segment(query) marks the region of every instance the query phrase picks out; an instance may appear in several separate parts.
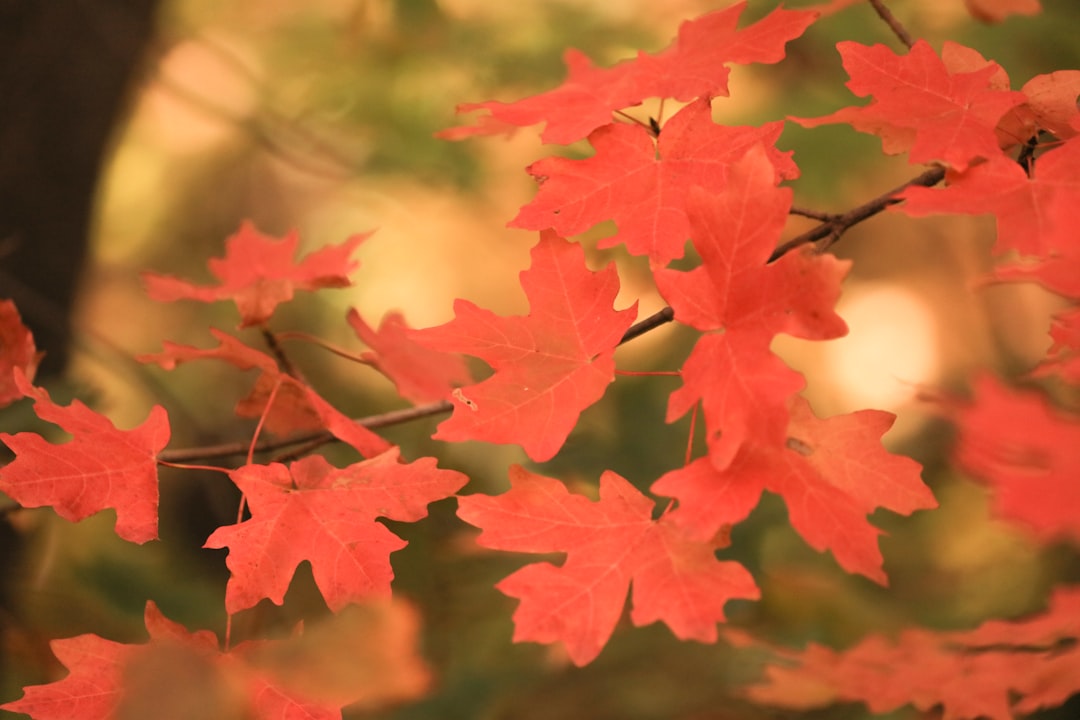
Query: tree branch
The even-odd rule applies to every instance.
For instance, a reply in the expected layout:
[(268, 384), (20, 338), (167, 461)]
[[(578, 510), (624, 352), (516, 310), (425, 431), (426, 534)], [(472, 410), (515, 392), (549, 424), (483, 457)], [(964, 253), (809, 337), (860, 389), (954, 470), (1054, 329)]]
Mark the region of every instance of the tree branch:
[[(399, 424), (422, 418), (449, 412), (453, 408), (449, 400), (397, 410), (370, 416), (356, 420), (357, 424), (369, 429), (376, 429)], [(159, 454), (159, 459), (170, 462), (190, 462), (196, 460), (207, 460), (246, 454), (249, 447), (248, 442), (239, 442), (170, 451), (166, 450)], [(316, 431), (259, 443), (254, 450), (259, 453), (277, 450), (332, 437), (328, 431)]]
[(621, 345), (662, 325), (672, 321), (674, 318), (674, 311), (671, 307), (666, 307), (661, 310), (631, 326), (623, 335), (618, 344)]
[(906, 47), (911, 48), (914, 44), (914, 39), (904, 27), (884, 4), (883, 0), (869, 0), (870, 4), (881, 18), (897, 36)]
[(772, 263), (788, 252), (804, 244), (812, 242), (831, 236), (830, 246), (849, 228), (879, 213), (892, 204), (898, 202), (894, 196), (911, 186), (920, 186), (931, 187), (944, 179), (945, 169), (941, 166), (935, 166), (909, 181), (861, 205), (818, 225), (810, 230), (799, 235), (778, 246), (767, 262)]

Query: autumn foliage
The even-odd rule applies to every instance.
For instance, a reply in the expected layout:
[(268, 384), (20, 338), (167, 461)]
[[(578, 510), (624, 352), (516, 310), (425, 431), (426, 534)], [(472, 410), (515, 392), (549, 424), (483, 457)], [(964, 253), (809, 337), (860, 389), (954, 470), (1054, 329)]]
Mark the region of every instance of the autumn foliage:
[[(726, 126), (712, 120), (713, 101), (727, 95), (730, 66), (785, 61), (787, 44), (830, 19), (816, 10), (776, 9), (753, 24), (740, 23), (745, 1), (684, 23), (668, 48), (601, 68), (576, 51), (566, 52), (567, 80), (557, 88), (516, 102), (466, 103), (472, 121), (441, 134), (452, 141), (537, 127), (546, 144), (589, 143), (589, 157), (542, 157), (527, 168), (538, 189), (509, 225), (539, 234), (519, 283), (530, 308), (524, 316), (501, 316), (461, 298), (450, 322), (410, 329), (399, 314), (367, 319), (354, 309), (344, 318), (366, 349), (353, 358), (391, 380), (407, 409), (384, 415), (352, 418), (310, 384), (281, 348), (274, 313), (297, 293), (344, 287), (365, 271), (352, 256), (367, 234), (297, 257), (298, 237), (270, 238), (245, 221), (209, 264), (214, 286), (147, 272), (144, 287), (153, 301), (234, 302), (241, 327), (258, 329), (267, 344), (256, 348), (232, 333), (212, 329), (200, 348), (169, 341), (138, 359), (168, 370), (215, 361), (258, 372), (235, 414), (258, 422), (245, 459), (218, 473), (243, 495), (235, 522), (213, 530), (203, 547), (228, 550), (223, 606), (231, 621), (266, 600), (279, 605), (305, 560), (329, 611), (347, 614), (360, 605), (413, 636), (421, 619), (386, 604), (393, 596), (393, 554), (407, 544), (387, 523), (424, 523), (431, 504), (453, 498), (470, 549), (522, 554), (522, 566), (495, 586), (515, 602), (513, 641), (559, 645), (576, 667), (601, 655), (625, 613), (634, 627), (661, 622), (679, 639), (752, 648), (770, 658), (759, 680), (742, 693), (754, 702), (799, 710), (853, 701), (883, 713), (908, 705), (949, 718), (1008, 719), (1061, 704), (1080, 690), (1080, 597), (1072, 586), (1055, 589), (1044, 613), (953, 632), (911, 627), (898, 636), (871, 635), (846, 649), (785, 647), (726, 621), (729, 600), (758, 601), (763, 594), (751, 568), (723, 553), (766, 491), (782, 499), (793, 531), (847, 572), (888, 586), (878, 510), (904, 516), (938, 507), (917, 462), (881, 445), (894, 416), (877, 408), (820, 418), (800, 394), (807, 381), (771, 349), (779, 334), (822, 343), (848, 333), (835, 308), (851, 263), (827, 252), (845, 230), (878, 213), (991, 214), (996, 218), (995, 269), (987, 283), (1036, 282), (1071, 302), (1048, 329), (1054, 346), (1029, 377), (1074, 386), (1080, 381), (1080, 254), (1075, 224), (1080, 200), (1080, 71), (1062, 71), (1029, 79), (1014, 91), (1004, 68), (968, 47), (914, 40), (875, 2), (898, 36), (897, 48), (844, 41), (837, 45), (852, 103), (819, 118), (777, 118), (757, 126)], [(296, 679), (319, 663), (302, 627), (289, 637), (235, 640), (178, 626), (150, 602), (145, 612), (146, 643), (122, 644), (93, 634), (54, 640), (51, 649), (69, 674), (2, 706), (38, 719), (130, 717), (159, 690), (147, 668), (166, 659), (214, 678), (206, 703), (235, 717), (338, 718), (343, 708), (420, 696), (431, 681), (417, 658), (368, 660), (376, 670), (343, 686)], [(22, 508), (48, 507), (72, 523), (105, 510), (115, 512), (115, 534), (137, 544), (158, 539), (158, 467), (178, 464), (163, 407), (127, 431), (79, 401), (59, 406), (33, 379), (39, 356), (12, 303), (0, 305), (0, 401), (31, 400), (36, 416), (71, 435), (57, 444), (29, 431), (0, 436), (15, 457), (0, 473), (0, 489)], [(672, 321), (696, 335), (662, 417), (641, 419), (658, 424), (693, 417), (685, 462), (640, 487), (610, 469), (585, 493), (580, 478), (551, 477), (543, 467), (513, 465), (502, 494), (465, 492), (469, 477), (385, 440), (378, 428), (445, 413), (434, 440), (517, 445), (537, 465), (557, 457), (586, 411), (620, 378), (615, 349)], [(1080, 543), (1080, 416), (1035, 386), (1010, 387), (987, 372), (974, 377), (966, 397), (926, 387), (937, 411), (955, 427), (954, 464), (989, 489), (993, 512), (1042, 543)], [(788, 231), (799, 159), (775, 146), (789, 121), (808, 128), (841, 123), (880, 139), (882, 153), (907, 156), (913, 180), (845, 213), (813, 215), (819, 225), (795, 237)], [(635, 302), (620, 302), (621, 279), (613, 262), (593, 270), (576, 236), (610, 220), (616, 231), (598, 244), (644, 258), (667, 309), (642, 318)], [(1029, 2), (970, 2), (983, 19), (1034, 11)], [(313, 449), (328, 440), (353, 448), (358, 459), (339, 467)], [(639, 105), (660, 98), (660, 116), (644, 116)], [(355, 637), (378, 638), (366, 624)]]

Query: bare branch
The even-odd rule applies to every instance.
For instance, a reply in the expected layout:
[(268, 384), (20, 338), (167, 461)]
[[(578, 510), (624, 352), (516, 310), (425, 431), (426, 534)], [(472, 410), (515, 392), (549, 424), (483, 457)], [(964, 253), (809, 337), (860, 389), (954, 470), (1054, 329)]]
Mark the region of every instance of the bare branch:
[(906, 47), (911, 48), (914, 44), (914, 40), (910, 34), (885, 5), (883, 0), (869, 0), (870, 4), (881, 18), (897, 36)]
[(849, 228), (877, 214), (896, 201), (895, 196), (906, 188), (912, 186), (920, 186), (931, 187), (941, 181), (946, 173), (942, 166), (935, 166), (909, 181), (877, 197), (811, 229), (780, 245), (773, 253), (767, 262), (773, 262), (796, 247), (831, 236), (832, 240), (829, 244), (836, 241)]
[[(357, 420), (357, 424), (369, 429), (378, 429), (448, 412), (453, 408), (447, 400), (435, 403), (392, 411), (370, 416)], [(178, 463), (220, 458), (247, 454), (249, 443), (240, 442), (170, 451), (166, 450), (158, 455), (161, 460)], [(266, 442), (259, 443), (254, 450), (258, 453), (273, 451), (332, 437), (328, 431), (321, 431), (301, 434)]]

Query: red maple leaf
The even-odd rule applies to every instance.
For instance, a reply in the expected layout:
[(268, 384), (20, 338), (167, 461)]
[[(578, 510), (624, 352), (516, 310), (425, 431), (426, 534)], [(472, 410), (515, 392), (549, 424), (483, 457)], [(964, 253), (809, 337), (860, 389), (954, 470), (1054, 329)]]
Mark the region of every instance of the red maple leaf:
[(985, 22), (994, 23), (1000, 22), (1012, 14), (1027, 15), (1035, 15), (1041, 11), (1040, 0), (964, 0), (969, 12), (976, 18)]
[(564, 642), (572, 661), (581, 667), (598, 656), (621, 616), (629, 587), (633, 585), (632, 621), (639, 626), (662, 620), (681, 638), (713, 643), (717, 638), (716, 623), (724, 619), (723, 605), (732, 598), (756, 599), (760, 594), (749, 572), (738, 563), (717, 561), (713, 543), (692, 541), (664, 519), (652, 520), (653, 503), (615, 472), (607, 471), (601, 476), (598, 502), (570, 493), (562, 483), (515, 466), (510, 469), (511, 490), (499, 496), (472, 495), (459, 498), (459, 517), (483, 530), (477, 541), (484, 547), (517, 552), (541, 553), (566, 552), (565, 564), (533, 563), (505, 578), (496, 587), (505, 594), (522, 600), (514, 614), (514, 641)]
[(660, 267), (683, 255), (685, 243), (691, 232), (685, 205), (690, 188), (697, 185), (719, 194), (726, 186), (729, 166), (755, 145), (764, 144), (773, 174), (786, 179), (797, 177), (798, 171), (789, 153), (774, 149), (784, 125), (780, 121), (760, 127), (729, 127), (712, 123), (709, 99), (700, 99), (682, 109), (666, 123), (658, 139), (640, 125), (608, 124), (588, 137), (597, 154), (583, 161), (552, 157), (531, 164), (527, 171), (541, 182), (536, 197), (508, 224), (512, 227), (537, 230), (553, 229), (562, 236), (576, 235), (605, 220), (613, 219), (619, 233), (598, 243), (601, 248), (624, 244), (633, 255), (648, 255), (653, 264)]
[(816, 255), (806, 251), (789, 253), (771, 265), (766, 265), (787, 220), (792, 191), (777, 187), (773, 166), (762, 147), (754, 147), (730, 167), (729, 183), (721, 194), (713, 195), (700, 188), (692, 188), (685, 198), (694, 244), (703, 263), (690, 272), (654, 269), (657, 287), (675, 311), (675, 319), (708, 333), (699, 340), (681, 370), (684, 386), (671, 395), (667, 420), (674, 421), (701, 400), (705, 412), (710, 452), (718, 468), (726, 465), (745, 442), (783, 445), (789, 397), (803, 387), (803, 378), (768, 350), (772, 339), (779, 331), (812, 340), (837, 337), (846, 333), (846, 325), (832, 309), (840, 294), (840, 282), (849, 264), (829, 255)]
[(511, 103), (493, 101), (458, 105), (459, 114), (485, 109), (477, 125), (452, 128), (438, 133), (440, 137), (456, 140), (476, 135), (495, 134), (544, 122), (546, 126), (540, 137), (547, 143), (567, 144), (582, 139), (598, 128), (611, 122), (613, 111), (637, 105), (648, 97), (670, 97), (686, 102), (698, 97), (727, 96), (728, 64), (775, 63), (783, 59), (785, 43), (801, 35), (817, 16), (816, 12), (777, 9), (756, 23), (738, 30), (736, 22), (748, 4), (741, 1), (729, 7), (683, 23), (674, 44), (657, 55), (639, 53), (637, 58), (621, 62), (610, 68), (598, 68), (579, 51), (569, 50), (564, 57), (569, 76), (559, 88)]
[(55, 446), (33, 432), (0, 433), (0, 438), (17, 457), (0, 472), (0, 489), (24, 507), (51, 506), (63, 519), (78, 521), (107, 508), (116, 510), (116, 533), (122, 538), (140, 544), (158, 538), (158, 481), (156, 456), (168, 442), (170, 435), (168, 418), (163, 407), (154, 406), (143, 425), (128, 431), (118, 430), (108, 419), (76, 400), (67, 408), (54, 404), (45, 390), (33, 386), (17, 368), (14, 376), (17, 389), (25, 396), (34, 399), (34, 409), (39, 418), (59, 426), (73, 436), (69, 442)]
[(50, 641), (52, 651), (61, 664), (69, 670), (69, 674), (61, 680), (46, 685), (27, 687), (22, 698), (2, 705), (0, 709), (29, 715), (36, 720), (108, 720), (114, 717), (119, 702), (125, 665), (137, 647), (107, 640), (91, 633), (74, 637)]
[(624, 61), (609, 68), (596, 67), (588, 57), (579, 51), (571, 49), (563, 53), (568, 72), (567, 80), (556, 89), (511, 103), (496, 101), (460, 104), (457, 108), (458, 114), (482, 110), (490, 114), (480, 116), (477, 125), (451, 128), (437, 133), (438, 137), (450, 140), (460, 140), (471, 136), (505, 133), (517, 128), (547, 122), (541, 137), (545, 143), (569, 144), (586, 136), (594, 129), (610, 122), (613, 110), (641, 103), (635, 88), (636, 72), (634, 61)]
[(350, 259), (354, 251), (369, 235), (354, 235), (339, 245), (325, 247), (308, 255), (298, 263), (295, 258), (299, 238), (295, 231), (278, 240), (261, 234), (250, 221), (245, 221), (237, 233), (226, 240), (226, 257), (211, 259), (208, 263), (211, 273), (221, 281), (217, 286), (201, 286), (169, 276), (142, 273), (150, 299), (166, 302), (187, 299), (208, 302), (231, 299), (236, 303), (242, 319), (241, 327), (266, 324), (278, 304), (291, 300), (296, 290), (312, 290), (344, 287), (350, 284), (348, 275), (358, 267), (358, 263)]
[(1080, 307), (1074, 307), (1069, 310), (1056, 314), (1053, 319), (1050, 332), (1053, 343), (1047, 354), (1046, 360), (1037, 367), (1033, 373), (1035, 377), (1056, 376), (1073, 385), (1080, 385)]
[(991, 487), (993, 511), (999, 516), (1020, 523), (1035, 537), (1044, 542), (1067, 539), (1080, 543), (1080, 479), (1080, 420), (1053, 409), (1042, 394), (1007, 389), (987, 374), (975, 380), (973, 403), (950, 408), (959, 431), (955, 454), (956, 464)]
[[(837, 46), (850, 79), (846, 86), (859, 97), (873, 96), (874, 100), (867, 106), (845, 108), (825, 117), (813, 119), (791, 118), (808, 128), (833, 123), (850, 123), (856, 130), (881, 136), (884, 152), (894, 154), (908, 151), (911, 163), (945, 162), (960, 172), (977, 158), (992, 158), (1001, 154), (996, 129), (1000, 120), (1012, 108), (1024, 102), (1025, 96), (1021, 93), (997, 88), (994, 81), (1004, 73), (996, 63), (986, 62), (976, 69), (970, 67), (974, 51), (947, 42), (940, 58), (924, 40), (918, 40), (906, 55), (900, 57), (884, 45), (865, 46), (851, 41), (840, 42)], [(950, 68), (950, 54), (963, 69)]]
[(971, 631), (936, 633), (920, 629), (906, 629), (893, 641), (876, 634), (841, 652), (812, 643), (803, 652), (772, 648), (782, 662), (767, 666), (764, 680), (745, 692), (755, 702), (803, 710), (844, 702), (864, 702), (872, 713), (886, 713), (909, 704), (927, 713), (940, 706), (942, 717), (954, 720), (970, 719), (1013, 720), (1015, 716), (1062, 704), (1075, 692), (1075, 679), (1080, 668), (1080, 626), (1080, 592), (1075, 587), (1055, 590), (1047, 612), (1029, 618), (1007, 621), (993, 620)]
[(23, 392), (16, 386), (14, 372), (16, 368), (20, 369), (27, 380), (32, 381), (43, 353), (37, 352), (32, 335), (29, 330), (23, 323), (14, 302), (10, 300), (0, 300), (0, 408), (24, 397)]
[(994, 214), (997, 221), (997, 241), (994, 247), (995, 255), (1014, 250), (1023, 255), (1046, 257), (1075, 245), (1075, 215), (1080, 192), (1080, 138), (1075, 137), (1038, 157), (1030, 177), (1018, 163), (1002, 155), (995, 156), (962, 172), (949, 171), (946, 175), (947, 188), (939, 189), (909, 187), (897, 196), (906, 202), (893, 207), (899, 211), (916, 216), (938, 213)]
[(423, 345), (445, 351), (470, 354), (485, 360), (496, 372), (488, 379), (453, 392), (454, 414), (439, 426), (434, 438), (453, 442), (469, 440), (520, 444), (534, 461), (548, 460), (561, 448), (582, 411), (601, 397), (614, 378), (614, 350), (636, 316), (636, 305), (619, 311), (611, 309), (620, 285), (614, 264), (594, 273), (585, 267), (583, 248), (546, 231), (533, 249), (531, 267), (521, 273), (521, 283), (531, 307), (528, 317), (500, 317), (459, 298), (454, 305), (455, 319), (443, 325), (412, 332), (412, 336)]
[(349, 309), (347, 320), (359, 337), (372, 350), (361, 357), (389, 378), (395, 385), (400, 396), (415, 403), (435, 402), (447, 398), (455, 387), (471, 383), (472, 378), (461, 355), (440, 352), (419, 344), (410, 336), (408, 327), (402, 315), (396, 312), (388, 313), (383, 319), (377, 331), (368, 326), (356, 309)]
[(719, 333), (709, 333), (700, 337), (680, 370), (683, 385), (670, 395), (666, 420), (673, 422), (684, 415), (700, 401), (706, 422), (706, 438), (712, 463), (718, 468), (728, 466), (743, 445), (749, 444), (782, 445), (789, 418), (787, 401), (806, 385), (803, 376), (790, 368), (769, 349), (773, 333), (751, 329), (738, 329)]
[(427, 515), (427, 504), (454, 494), (468, 479), (459, 472), (436, 468), (434, 458), (423, 458), (411, 464), (400, 463), (396, 447), (375, 458), (338, 470), (320, 456), (310, 456), (290, 464), (248, 465), (230, 472), (231, 479), (244, 492), (252, 517), (238, 524), (216, 529), (206, 541), (205, 548), (230, 548), (226, 563), (232, 573), (226, 589), (226, 609), (231, 614), (253, 606), (265, 597), (280, 605), (298, 563), (309, 560), (316, 583), (331, 610), (339, 610), (348, 603), (371, 597), (389, 596), (393, 575), (388, 555), (407, 544), (374, 519), (379, 517), (411, 523)]
[[(148, 602), (144, 620), (151, 639), (145, 644), (123, 644), (90, 634), (51, 641), (51, 649), (70, 674), (58, 681), (46, 685), (27, 687), (21, 699), (1, 705), (2, 709), (29, 714), (35, 720), (107, 720), (118, 717), (140, 717), (160, 709), (163, 701), (173, 711), (180, 702), (194, 716), (203, 716), (340, 720), (340, 704), (320, 702), (294, 693), (280, 679), (245, 661), (250, 645), (242, 645), (229, 652), (219, 652), (217, 638), (208, 631), (191, 632), (164, 617), (153, 602)], [(154, 670), (177, 672), (177, 668), (190, 671), (180, 675), (192, 685), (177, 685), (177, 678), (156, 676)]]
[(651, 488), (654, 493), (678, 499), (679, 505), (671, 514), (672, 521), (687, 530), (691, 538), (702, 540), (712, 537), (724, 527), (743, 520), (755, 506), (763, 489), (784, 497), (792, 526), (816, 550), (830, 550), (844, 570), (860, 573), (884, 585), (887, 581), (876, 536), (882, 532), (868, 522), (867, 516), (880, 506), (902, 514), (937, 506), (932, 494), (920, 479), (920, 466), (911, 459), (887, 453), (879, 441), (895, 419), (890, 413), (870, 409), (822, 420), (816, 417), (805, 400), (795, 396), (791, 408), (791, 419), (783, 449), (746, 445), (725, 470), (717, 470), (707, 457), (663, 475)]
[(1016, 144), (1036, 136), (1041, 131), (1049, 132), (1061, 140), (1076, 136), (1080, 130), (1074, 124), (1080, 116), (1080, 109), (1076, 104), (1076, 98), (1080, 93), (1080, 70), (1064, 70), (1038, 75), (1026, 82), (1021, 90), (1027, 102), (1012, 109), (1001, 121), (999, 132), (1007, 133)]
[[(155, 363), (169, 371), (186, 362), (208, 359), (218, 359), (229, 363), (242, 370), (259, 369), (260, 374), (250, 394), (237, 404), (236, 412), (238, 416), (254, 418), (266, 415), (265, 428), (275, 434), (284, 435), (296, 432), (326, 429), (339, 439), (349, 444), (366, 457), (375, 457), (392, 447), (386, 440), (346, 416), (317, 394), (313, 388), (281, 371), (274, 359), (228, 334), (211, 328), (210, 332), (219, 342), (218, 347), (205, 349), (165, 341), (163, 353), (142, 355), (137, 358), (140, 362)], [(272, 396), (273, 403), (268, 412), (266, 406)]]
[(649, 97), (673, 98), (685, 102), (701, 97), (729, 96), (727, 64), (749, 65), (754, 63), (771, 64), (784, 60), (787, 43), (799, 37), (820, 16), (815, 10), (788, 10), (778, 7), (760, 20), (741, 29), (737, 27), (739, 18), (748, 5), (743, 1), (680, 24), (675, 44), (656, 55), (638, 54), (638, 87), (643, 99)]
[(1017, 261), (998, 265), (986, 279), (987, 283), (1006, 282), (1035, 282), (1054, 293), (1074, 299), (1080, 299), (1080, 244), (1073, 244), (1059, 248), (1061, 250), (1046, 257), (1028, 256)]

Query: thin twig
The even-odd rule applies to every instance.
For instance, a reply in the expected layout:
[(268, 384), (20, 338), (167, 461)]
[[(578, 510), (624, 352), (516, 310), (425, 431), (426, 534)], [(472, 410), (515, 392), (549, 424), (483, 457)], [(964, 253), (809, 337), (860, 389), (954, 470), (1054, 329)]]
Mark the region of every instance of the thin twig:
[[(370, 416), (356, 420), (357, 424), (369, 429), (375, 429), (405, 423), (413, 420), (449, 412), (453, 407), (447, 400), (393, 411)], [(186, 462), (247, 454), (249, 443), (239, 442), (168, 451), (159, 454), (159, 458), (171, 462)], [(261, 443), (254, 448), (259, 453), (277, 450), (315, 441), (324, 437), (330, 437), (330, 433), (323, 431), (317, 431), (287, 437)]]
[(826, 213), (810, 209), (792, 205), (789, 209), (789, 214), (805, 217), (823, 222), (830, 222), (835, 220), (839, 216), (834, 213)]
[(909, 181), (843, 214), (835, 216), (833, 220), (824, 222), (808, 231), (803, 233), (780, 245), (769, 258), (768, 262), (773, 262), (788, 252), (802, 245), (832, 236), (834, 242), (849, 228), (881, 212), (888, 206), (897, 202), (895, 195), (912, 186), (920, 186), (931, 187), (941, 181), (946, 173), (942, 166), (936, 166)]
[(884, 4), (883, 0), (869, 0), (870, 4), (881, 18), (897, 36), (906, 47), (911, 48), (914, 44), (914, 40), (911, 35)]

